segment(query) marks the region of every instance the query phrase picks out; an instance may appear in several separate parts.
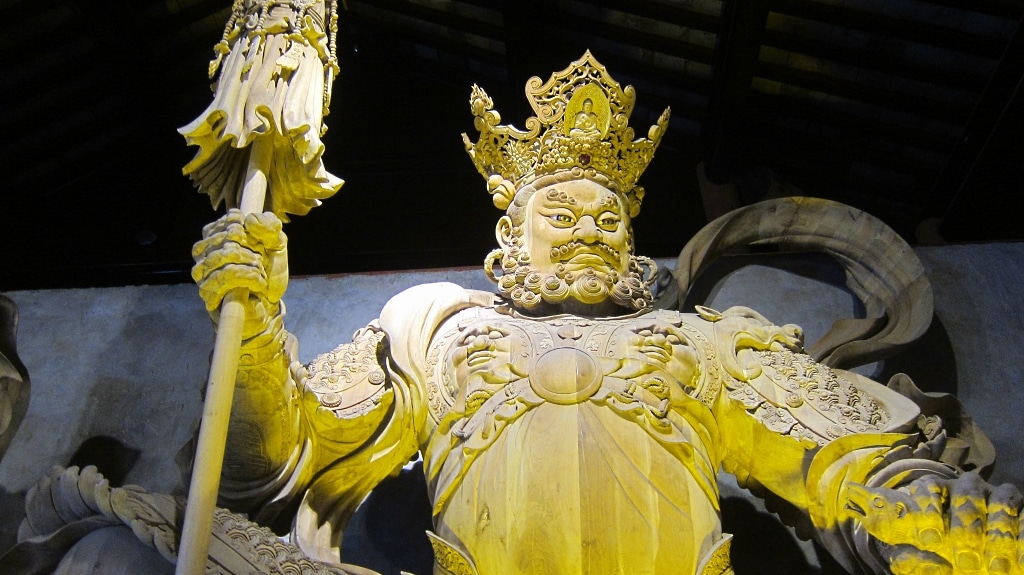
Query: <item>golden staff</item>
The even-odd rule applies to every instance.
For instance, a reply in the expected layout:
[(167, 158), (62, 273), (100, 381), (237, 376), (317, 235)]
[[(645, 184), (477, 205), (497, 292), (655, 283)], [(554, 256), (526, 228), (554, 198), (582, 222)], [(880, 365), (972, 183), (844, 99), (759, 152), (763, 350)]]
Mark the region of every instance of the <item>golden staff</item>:
[[(210, 79), (221, 69), (212, 104), (194, 122), (180, 129), (188, 144), (200, 146), (196, 156), (183, 170), (202, 192), (210, 194), (212, 206), (238, 207), (245, 214), (270, 210), (286, 222), (288, 213), (303, 215), (339, 189), (344, 182), (327, 172), (321, 161), (322, 152), (323, 116), (328, 115), (332, 81), (338, 70), (336, 54), (337, 12), (336, 0), (327, 5), (324, 0), (235, 0), (221, 40), (215, 47), (216, 57), (209, 66)], [(205, 572), (239, 359), (248, 289), (235, 287), (222, 302), (197, 445), (175, 575), (200, 575)]]

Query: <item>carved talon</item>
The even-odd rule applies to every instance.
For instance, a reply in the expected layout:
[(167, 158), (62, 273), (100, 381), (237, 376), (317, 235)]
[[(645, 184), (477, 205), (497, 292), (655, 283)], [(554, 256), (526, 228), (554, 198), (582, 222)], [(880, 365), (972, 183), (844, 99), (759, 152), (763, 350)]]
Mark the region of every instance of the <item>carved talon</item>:
[(881, 545), (890, 561), (893, 573), (947, 573), (951, 575), (968, 574), (1024, 574), (1024, 562), (1019, 515), (1024, 499), (1013, 485), (991, 487), (973, 472), (954, 480), (944, 480), (933, 477), (925, 477), (900, 490), (876, 488), (853, 484), (847, 486), (847, 509)]

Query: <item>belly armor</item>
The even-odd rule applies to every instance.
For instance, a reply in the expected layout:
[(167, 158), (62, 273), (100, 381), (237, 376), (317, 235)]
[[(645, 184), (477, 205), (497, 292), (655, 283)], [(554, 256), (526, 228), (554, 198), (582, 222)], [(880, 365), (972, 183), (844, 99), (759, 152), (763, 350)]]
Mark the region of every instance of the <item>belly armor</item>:
[(713, 346), (699, 326), (701, 319), (667, 311), (600, 320), (561, 316), (539, 319), (503, 314), (492, 308), (472, 308), (456, 314), (438, 329), (428, 351), (427, 401), (436, 426), (424, 453), (439, 545), (450, 545), (454, 552), (437, 557), (465, 555), (479, 573), (694, 573), (722, 542), (715, 474), (718, 468), (717, 437), (708, 406), (721, 380)]

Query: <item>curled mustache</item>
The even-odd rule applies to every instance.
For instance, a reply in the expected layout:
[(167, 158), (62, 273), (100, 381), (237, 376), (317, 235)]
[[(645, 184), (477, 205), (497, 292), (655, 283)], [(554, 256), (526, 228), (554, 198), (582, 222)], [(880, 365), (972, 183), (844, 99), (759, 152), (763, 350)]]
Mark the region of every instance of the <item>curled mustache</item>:
[(596, 248), (611, 258), (610, 262), (616, 262), (619, 258), (619, 252), (609, 245), (601, 242), (586, 244), (574, 240), (567, 243), (551, 248), (550, 256), (553, 261), (566, 260), (576, 256), (579, 252), (592, 250)]

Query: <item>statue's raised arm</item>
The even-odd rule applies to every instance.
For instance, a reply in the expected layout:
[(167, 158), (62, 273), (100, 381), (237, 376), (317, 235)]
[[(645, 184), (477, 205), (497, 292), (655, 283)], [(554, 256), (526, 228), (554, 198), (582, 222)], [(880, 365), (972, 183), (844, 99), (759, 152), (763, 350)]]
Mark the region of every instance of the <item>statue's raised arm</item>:
[[(184, 169), (217, 208), (221, 202), (246, 214), (268, 211), (285, 220), (289, 213), (303, 214), (337, 191), (343, 182), (326, 171), (322, 163), (323, 117), (328, 111), (331, 82), (337, 70), (335, 43), (338, 10), (334, 1), (329, 6), (322, 0), (236, 0), (209, 71), (211, 79), (224, 60), (211, 105), (196, 121), (180, 130), (190, 144), (199, 146), (199, 153)], [(198, 439), (181, 544), (183, 551), (176, 568), (177, 575), (196, 575), (205, 569), (209, 532), (221, 474), (240, 345), (246, 334), (247, 313), (270, 312), (251, 305), (245, 277), (212, 305), (218, 328)], [(221, 272), (219, 284), (227, 287), (231, 282)]]
[[(284, 345), (289, 335), (284, 331), (282, 298), (287, 287), (288, 275), (286, 240), (280, 220), (271, 213), (244, 214), (233, 208), (224, 216), (204, 228), (204, 238), (194, 246), (193, 254), (197, 262), (192, 272), (200, 294), (215, 324), (219, 323), (219, 311), (223, 300), (233, 289), (244, 288), (248, 289), (236, 387), (220, 498), (222, 503), (238, 508), (238, 504), (230, 494), (240, 482), (247, 485), (241, 490), (249, 493), (248, 501), (239, 510), (248, 511), (261, 497), (253, 491), (257, 483), (271, 483), (296, 464), (295, 446), (299, 445), (303, 437), (298, 421), (288, 369), (290, 361)], [(260, 446), (257, 451), (245, 446)]]

